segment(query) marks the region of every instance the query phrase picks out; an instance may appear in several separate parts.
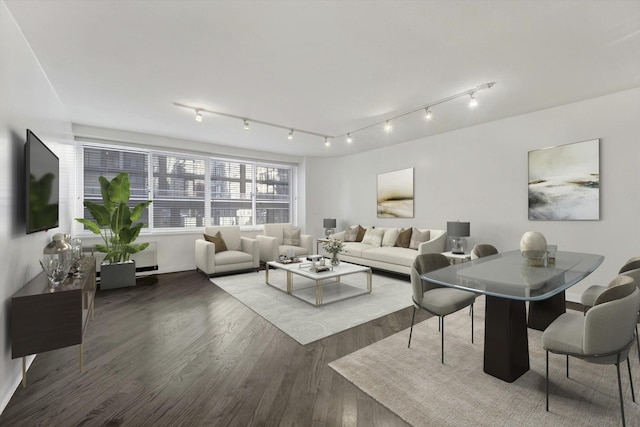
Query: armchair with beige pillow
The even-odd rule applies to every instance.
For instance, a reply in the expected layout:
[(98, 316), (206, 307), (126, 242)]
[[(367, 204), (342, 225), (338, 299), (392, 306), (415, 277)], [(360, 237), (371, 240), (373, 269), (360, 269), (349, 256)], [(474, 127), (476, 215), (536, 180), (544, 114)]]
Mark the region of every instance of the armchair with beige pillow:
[(245, 237), (241, 237), (240, 226), (210, 226), (205, 228), (203, 238), (195, 240), (195, 248), (196, 268), (209, 276), (236, 271), (258, 270), (260, 265), (260, 252), (258, 240)]
[(257, 235), (256, 238), (259, 243), (260, 251), (260, 262), (276, 261), (281, 255), (288, 255), (292, 252), (296, 258), (313, 254), (313, 236), (302, 234), (300, 228), (294, 227), (288, 223), (277, 223), (273, 224), (265, 224), (263, 235)]

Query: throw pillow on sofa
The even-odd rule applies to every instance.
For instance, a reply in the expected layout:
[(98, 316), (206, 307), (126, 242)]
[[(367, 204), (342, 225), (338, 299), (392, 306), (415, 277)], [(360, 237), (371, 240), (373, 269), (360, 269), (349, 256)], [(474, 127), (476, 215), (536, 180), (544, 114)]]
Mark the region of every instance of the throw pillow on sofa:
[(217, 231), (215, 235), (211, 236), (212, 235), (203, 234), (205, 240), (215, 244), (215, 253), (223, 252), (228, 250), (225, 242), (221, 235), (220, 231)]
[(382, 243), (382, 239), (384, 234), (384, 230), (372, 228), (369, 228), (365, 233), (361, 243), (366, 244), (373, 246), (380, 247)]
[(357, 230), (356, 242), (362, 242), (363, 239), (367, 229), (364, 228), (360, 225), (358, 225), (357, 228), (358, 232)]
[(300, 246), (300, 238), (301, 230), (298, 228), (293, 228), (289, 230), (285, 229), (283, 231), (283, 245), (296, 246)]
[(385, 229), (384, 235), (382, 241), (382, 246), (385, 247), (391, 247), (395, 246), (399, 232), (399, 228), (390, 228), (386, 230)]
[(430, 232), (431, 231), (427, 230), (423, 232), (414, 227), (412, 230), (411, 238), (409, 248), (412, 249), (418, 249), (419, 244), (430, 240)]
[(399, 231), (396, 241), (395, 245), (396, 247), (409, 248), (410, 242), (411, 240), (412, 230), (411, 228), (405, 229), (404, 228)]
[(358, 234), (358, 230), (357, 226), (355, 226), (345, 230), (344, 239), (345, 242), (355, 242)]

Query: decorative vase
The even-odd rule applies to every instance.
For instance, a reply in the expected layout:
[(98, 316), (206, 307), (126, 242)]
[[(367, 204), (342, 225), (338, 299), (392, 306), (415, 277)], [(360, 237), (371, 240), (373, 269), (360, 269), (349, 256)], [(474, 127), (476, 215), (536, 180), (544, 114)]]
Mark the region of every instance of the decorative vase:
[(547, 248), (546, 239), (542, 233), (534, 231), (524, 233), (520, 242), (520, 249), (523, 256), (527, 258), (530, 265), (535, 266), (544, 266)]
[(331, 256), (330, 264), (335, 267), (336, 266), (340, 264), (340, 259), (339, 261), (338, 253), (332, 253)]
[(53, 236), (52, 241), (44, 249), (43, 254), (43, 258), (41, 261), (41, 265), (52, 285), (55, 287), (59, 286), (66, 278), (70, 270), (72, 263), (71, 245), (66, 242), (64, 234), (58, 233)]

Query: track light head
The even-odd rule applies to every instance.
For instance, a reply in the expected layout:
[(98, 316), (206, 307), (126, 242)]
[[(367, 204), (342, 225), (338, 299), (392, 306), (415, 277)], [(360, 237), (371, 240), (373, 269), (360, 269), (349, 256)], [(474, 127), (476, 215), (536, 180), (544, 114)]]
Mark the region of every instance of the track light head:
[(353, 140), (350, 133), (348, 133), (346, 138), (346, 142), (348, 143), (352, 143), (353, 141)]
[(425, 119), (427, 120), (431, 120), (432, 118), (432, 112), (428, 106), (426, 109), (425, 107)]
[(325, 146), (328, 147), (331, 145), (329, 138), (325, 136)]
[(200, 109), (196, 109), (195, 112), (196, 112), (195, 119), (197, 122), (201, 122), (202, 120), (202, 116), (201, 111)]
[(288, 134), (288, 140), (292, 140), (293, 139), (293, 135), (294, 131), (295, 130), (291, 129)]
[(473, 91), (470, 95), (469, 107), (472, 108), (474, 108), (478, 106), (478, 102), (475, 96), (475, 94)]
[(249, 131), (250, 129), (249, 121), (246, 119), (244, 119), (244, 129), (245, 131)]
[(392, 126), (389, 120), (386, 120), (384, 127), (384, 130), (388, 133), (390, 133), (392, 129)]

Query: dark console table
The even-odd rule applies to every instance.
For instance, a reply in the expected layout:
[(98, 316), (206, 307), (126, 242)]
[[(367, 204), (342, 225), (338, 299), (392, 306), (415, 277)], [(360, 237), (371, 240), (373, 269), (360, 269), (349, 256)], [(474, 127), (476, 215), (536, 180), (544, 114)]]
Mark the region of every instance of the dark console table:
[(80, 373), (83, 369), (83, 338), (89, 319), (94, 317), (94, 300), (96, 288), (96, 261), (94, 256), (82, 258), (82, 278), (69, 277), (59, 286), (54, 288), (50, 285), (45, 273), (43, 271), (12, 296), (11, 307), (11, 328), (12, 358), (22, 357), (22, 386), (26, 388), (26, 356), (73, 345), (80, 345), (80, 354), (79, 359)]

